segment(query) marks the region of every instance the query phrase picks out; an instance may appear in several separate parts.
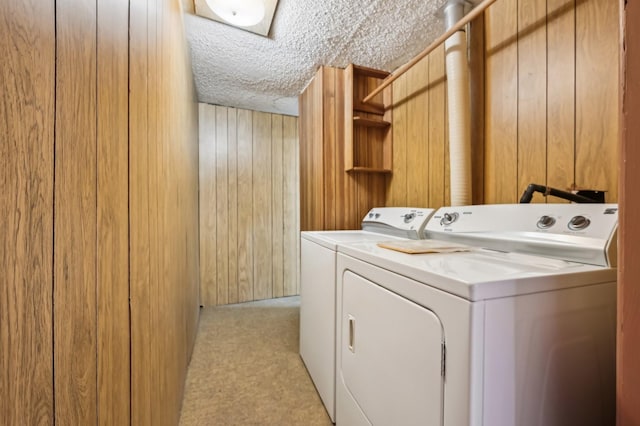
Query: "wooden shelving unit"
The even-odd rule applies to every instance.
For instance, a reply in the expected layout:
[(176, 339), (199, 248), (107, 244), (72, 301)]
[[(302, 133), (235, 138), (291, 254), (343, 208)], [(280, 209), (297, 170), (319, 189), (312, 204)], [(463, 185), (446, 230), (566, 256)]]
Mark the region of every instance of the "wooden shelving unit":
[(345, 70), (344, 114), (345, 120), (344, 154), (346, 171), (351, 172), (382, 173), (391, 173), (392, 167), (391, 96), (391, 85), (365, 105), (361, 100), (366, 96), (387, 77), (390, 73), (350, 64)]

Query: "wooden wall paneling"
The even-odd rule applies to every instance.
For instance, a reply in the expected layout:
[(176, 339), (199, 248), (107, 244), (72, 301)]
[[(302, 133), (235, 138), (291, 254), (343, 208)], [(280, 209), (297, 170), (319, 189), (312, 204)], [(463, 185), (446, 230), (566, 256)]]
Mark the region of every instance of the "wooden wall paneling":
[(426, 207), (436, 208), (444, 206), (445, 158), (445, 107), (446, 89), (444, 51), (443, 44), (429, 55), (428, 83), (429, 97), (428, 102), (429, 116), (429, 124), (427, 129), (429, 142), (428, 165), (428, 180), (429, 186)]
[(217, 286), (217, 220), (216, 216), (217, 210), (217, 174), (215, 166), (217, 162), (216, 157), (216, 111), (215, 106), (200, 103), (199, 108), (200, 121), (199, 126), (199, 179), (200, 183), (199, 206), (200, 212), (199, 216), (200, 226), (200, 291), (201, 303), (206, 306), (217, 304), (218, 291)]
[(253, 118), (254, 131), (253, 136), (253, 218), (254, 236), (253, 240), (254, 248), (254, 298), (258, 300), (272, 297), (272, 289), (271, 285), (272, 275), (272, 252), (271, 248), (272, 238), (272, 223), (271, 216), (272, 212), (271, 183), (271, 114), (254, 111)]
[(97, 244), (98, 340), (97, 352), (98, 368), (98, 423), (125, 425), (130, 423), (130, 352), (129, 295), (129, 214), (128, 198), (129, 184), (128, 175), (129, 147), (128, 122), (129, 118), (128, 103), (129, 72), (128, 68), (129, 18), (129, 2), (125, 0), (112, 1), (98, 0), (97, 5), (97, 61), (99, 65), (97, 72), (97, 214), (98, 239)]
[(298, 294), (299, 273), (298, 269), (299, 257), (299, 231), (300, 227), (299, 216), (298, 152), (297, 121), (295, 117), (283, 116), (283, 197), (283, 226), (284, 230), (283, 237), (284, 257), (283, 278), (284, 284), (283, 295), (288, 296)]
[(56, 2), (56, 95), (54, 221), (54, 342), (55, 422), (61, 424), (87, 424), (97, 421), (97, 367), (96, 246), (97, 242), (96, 227), (96, 7), (96, 1), (62, 0)]
[(617, 202), (618, 170), (618, 82), (611, 75), (618, 75), (618, 32), (619, 18), (617, 1), (608, 1), (587, 0), (577, 3), (576, 11), (576, 183), (579, 187), (607, 191), (607, 202)]
[(322, 98), (323, 102), (322, 113), (322, 151), (321, 156), (323, 179), (322, 183), (323, 189), (322, 197), (324, 201), (323, 205), (324, 229), (336, 229), (336, 200), (337, 196), (336, 183), (336, 175), (344, 173), (344, 166), (333, 161), (336, 156), (336, 151), (343, 146), (340, 140), (340, 147), (335, 129), (337, 114), (339, 107), (336, 102), (337, 83), (336, 78), (336, 69), (332, 67), (322, 67)]
[[(375, 164), (379, 168), (385, 168), (384, 157), (385, 148), (384, 144), (391, 136), (389, 128), (385, 129), (371, 128), (369, 136), (370, 146), (371, 164)], [(372, 197), (370, 207), (376, 207), (385, 206), (386, 200), (386, 178), (385, 174), (375, 173), (371, 175)], [(366, 93), (369, 93), (379, 86), (381, 80), (373, 77), (367, 78)], [(380, 94), (380, 102), (384, 105), (386, 100), (389, 105), (392, 98), (391, 88), (389, 87)], [(382, 119), (392, 121), (392, 114), (390, 110), (386, 110)], [(364, 215), (355, 219), (360, 221)]]
[(284, 174), (283, 167), (283, 115), (271, 114), (271, 167), (272, 171), (271, 182), (271, 191), (272, 207), (271, 211), (272, 229), (272, 297), (282, 297), (284, 294), (284, 281), (283, 283), (284, 267), (284, 209), (283, 178)]
[(0, 48), (4, 54), (0, 71), (0, 91), (4, 98), (0, 106), (0, 132), (3, 136), (0, 142), (0, 179), (2, 186), (0, 193), (0, 287), (0, 416), (4, 424), (53, 424), (54, 418), (52, 292), (54, 136), (55, 46), (55, 5), (53, 1), (1, 2)]
[[(546, 184), (555, 188), (566, 190), (574, 183), (575, 139), (575, 0), (547, 0), (547, 155), (547, 177)], [(565, 202), (561, 199), (554, 198), (553, 202)]]
[(254, 235), (253, 214), (253, 178), (252, 174), (253, 142), (253, 112), (246, 110), (237, 110), (238, 134), (238, 219), (238, 296), (239, 302), (254, 300), (254, 275), (253, 264), (254, 248), (253, 239)]
[(406, 206), (407, 204), (407, 142), (407, 81), (408, 75), (404, 74), (395, 81), (392, 85), (392, 105), (393, 109), (392, 126), (391, 130), (393, 135), (393, 173), (386, 178), (387, 183), (386, 206)]
[[(517, 124), (518, 128), (517, 139), (518, 172), (516, 190), (516, 195), (520, 195), (530, 183), (546, 183), (546, 161), (547, 157), (546, 146), (546, 132), (547, 124), (546, 103), (547, 67), (546, 0), (519, 0), (517, 9), (518, 43), (518, 89)], [(545, 202), (545, 197), (534, 197), (532, 202)]]
[(334, 153), (335, 157), (336, 173), (335, 177), (336, 195), (335, 205), (336, 215), (335, 230), (355, 229), (359, 226), (354, 223), (355, 212), (353, 203), (351, 201), (354, 188), (352, 176), (345, 172), (346, 156), (349, 154), (345, 148), (345, 142), (347, 138), (347, 132), (353, 132), (353, 126), (346, 122), (349, 118), (347, 112), (351, 110), (353, 101), (347, 94), (348, 88), (347, 81), (353, 78), (353, 74), (348, 75), (348, 70), (353, 68), (348, 67), (344, 71), (336, 68), (335, 81), (335, 103), (336, 105), (334, 123), (335, 123), (335, 139), (337, 143), (336, 148)]
[(163, 300), (161, 293), (164, 282), (161, 271), (162, 267), (161, 260), (162, 240), (160, 216), (161, 201), (159, 199), (161, 172), (161, 137), (162, 133), (159, 128), (163, 123), (160, 117), (160, 92), (162, 88), (160, 84), (161, 78), (157, 75), (161, 70), (161, 44), (158, 36), (159, 0), (149, 0), (147, 14), (147, 44), (148, 66), (147, 72), (148, 96), (147, 110), (149, 123), (148, 132), (148, 172), (150, 176), (149, 187), (149, 208), (147, 219), (149, 223), (150, 258), (150, 277), (149, 284), (150, 288), (149, 299), (145, 302), (150, 304), (150, 322), (145, 332), (150, 333), (151, 355), (144, 368), (150, 377), (152, 391), (150, 395), (151, 424), (158, 424), (161, 420), (167, 418), (166, 408), (168, 404), (164, 398), (166, 389), (162, 380), (166, 373), (162, 364), (165, 349), (161, 345), (162, 336), (152, 331), (151, 326), (160, 327), (166, 334), (164, 318), (171, 313), (165, 312), (161, 314), (158, 306)]
[(409, 99), (407, 105), (407, 115), (412, 118), (408, 120), (407, 141), (407, 171), (408, 187), (407, 202), (408, 206), (424, 207), (428, 204), (429, 193), (429, 138), (429, 92), (428, 88), (429, 74), (429, 57), (428, 55), (407, 72), (407, 95)]
[(233, 108), (229, 108), (227, 117), (228, 121), (228, 152), (227, 162), (228, 168), (228, 200), (229, 212), (228, 233), (229, 237), (228, 248), (228, 285), (229, 303), (239, 303), (238, 272), (238, 240), (239, 236), (238, 231), (238, 132), (237, 109)]
[(472, 204), (484, 204), (484, 189), (485, 135), (485, 59), (484, 55), (485, 45), (485, 26), (483, 13), (469, 24), (467, 28), (467, 39), (469, 47), (469, 62), (471, 113), (471, 153), (472, 175)]
[(637, 185), (640, 180), (640, 169), (637, 165), (640, 160), (640, 96), (640, 81), (637, 77), (640, 73), (640, 29), (637, 24), (640, 20), (640, 4), (636, 2), (624, 2), (620, 0), (620, 4), (622, 17), (624, 48), (621, 48), (621, 72), (620, 76), (621, 92), (619, 111), (621, 136), (620, 164), (621, 168), (620, 181), (620, 207), (618, 284), (617, 365), (617, 426), (631, 426), (640, 424), (640, 365), (638, 361), (640, 357), (640, 288), (638, 284), (640, 277), (640, 268), (638, 242), (640, 238), (640, 223), (637, 219), (640, 208)]
[(151, 405), (152, 381), (148, 369), (152, 351), (151, 345), (150, 324), (150, 248), (148, 214), (150, 205), (148, 188), (150, 183), (149, 168), (148, 137), (149, 122), (147, 110), (148, 97), (147, 74), (148, 65), (147, 50), (147, 2), (135, 2), (130, 5), (130, 51), (129, 74), (130, 84), (129, 111), (129, 143), (130, 147), (129, 186), (130, 244), (130, 288), (131, 344), (131, 424), (140, 425), (151, 425)]
[(449, 118), (447, 97), (445, 95), (445, 104), (444, 108), (445, 114), (445, 143), (444, 184), (444, 200), (445, 206), (451, 206), (451, 187), (450, 183), (451, 177), (450, 165), (449, 136), (449, 127), (448, 116)]
[(311, 227), (309, 214), (312, 207), (312, 197), (310, 196), (311, 184), (311, 156), (310, 152), (313, 141), (311, 132), (313, 116), (311, 105), (312, 103), (313, 86), (317, 82), (313, 79), (299, 97), (299, 108), (300, 118), (298, 123), (299, 127), (300, 143), (299, 149), (300, 155), (299, 167), (300, 169), (300, 206), (301, 212), (300, 216), (301, 226), (301, 230), (309, 230)]
[(517, 0), (502, 0), (493, 4), (485, 13), (486, 47), (486, 93), (485, 178), (485, 202), (490, 204), (497, 203), (512, 203), (517, 201), (518, 195), (517, 164), (518, 82), (517, 17)]
[(228, 180), (228, 131), (229, 133), (227, 108), (215, 106), (215, 139), (216, 159), (215, 163), (209, 163), (209, 167), (215, 166), (216, 181), (216, 209), (209, 213), (215, 216), (216, 226), (216, 234), (215, 243), (216, 253), (215, 257), (216, 267), (216, 279), (217, 299), (216, 304), (225, 304), (229, 303), (229, 259), (228, 255), (229, 251), (229, 243), (231, 239), (229, 233), (229, 218), (231, 214), (234, 214), (235, 210), (229, 211), (228, 194), (229, 181)]

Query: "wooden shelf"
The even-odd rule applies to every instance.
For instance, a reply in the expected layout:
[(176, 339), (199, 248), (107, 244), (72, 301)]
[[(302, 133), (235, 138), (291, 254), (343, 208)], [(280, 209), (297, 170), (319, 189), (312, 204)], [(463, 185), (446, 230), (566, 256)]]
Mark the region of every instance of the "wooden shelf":
[(344, 116), (345, 120), (344, 135), (344, 169), (349, 172), (368, 173), (391, 173), (392, 169), (392, 110), (390, 106), (392, 102), (391, 86), (365, 104), (361, 100), (382, 81), (390, 73), (350, 64), (345, 70), (344, 79)]
[(391, 125), (391, 123), (383, 120), (366, 118), (367, 117), (354, 116), (353, 121), (354, 125), (359, 126), (366, 127), (385, 128)]

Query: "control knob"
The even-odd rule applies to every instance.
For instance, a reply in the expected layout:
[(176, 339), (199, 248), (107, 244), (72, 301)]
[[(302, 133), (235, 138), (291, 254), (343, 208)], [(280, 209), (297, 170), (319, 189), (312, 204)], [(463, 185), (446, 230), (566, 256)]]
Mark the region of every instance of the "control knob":
[(555, 218), (545, 215), (541, 217), (540, 218), (537, 223), (537, 227), (541, 229), (547, 229), (554, 225), (556, 222)]
[(590, 225), (590, 221), (587, 217), (580, 215), (576, 216), (575, 216), (569, 221), (568, 228), (572, 230), (581, 230), (586, 228)]
[(454, 222), (458, 219), (458, 213), (454, 212), (455, 213), (444, 213), (442, 218), (440, 222), (440, 224), (445, 226), (448, 225), (452, 224)]
[(412, 212), (413, 213), (408, 213), (404, 215), (404, 222), (407, 223), (411, 222), (416, 216), (416, 213)]

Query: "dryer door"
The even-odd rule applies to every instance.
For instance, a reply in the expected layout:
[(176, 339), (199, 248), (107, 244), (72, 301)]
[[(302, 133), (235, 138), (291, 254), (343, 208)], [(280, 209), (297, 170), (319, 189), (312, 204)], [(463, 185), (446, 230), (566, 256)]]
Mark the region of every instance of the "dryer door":
[(341, 356), (340, 373), (350, 397), (372, 425), (441, 425), (443, 421), (442, 411), (443, 403), (443, 329), (439, 318), (431, 311), (381, 287), (370, 281), (351, 272), (345, 272), (343, 283), (343, 297), (340, 346)]

